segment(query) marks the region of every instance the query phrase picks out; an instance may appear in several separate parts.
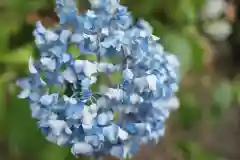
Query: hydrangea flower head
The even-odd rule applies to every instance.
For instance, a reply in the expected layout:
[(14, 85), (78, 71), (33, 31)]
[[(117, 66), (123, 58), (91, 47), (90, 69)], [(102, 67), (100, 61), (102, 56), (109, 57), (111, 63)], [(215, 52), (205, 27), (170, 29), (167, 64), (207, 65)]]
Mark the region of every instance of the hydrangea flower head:
[[(173, 55), (164, 51), (163, 47), (158, 43), (159, 38), (153, 35), (151, 26), (145, 20), (140, 20), (134, 25), (131, 14), (127, 11), (127, 7), (121, 5), (118, 0), (89, 0), (91, 4), (91, 9), (82, 14), (79, 14), (74, 0), (56, 0), (56, 12), (60, 19), (59, 25), (52, 29), (47, 29), (39, 22), (36, 23), (36, 28), (33, 33), (35, 37), (35, 41), (40, 53), (40, 58), (37, 60), (29, 59), (29, 68), (30, 74), (28, 77), (18, 80), (18, 84), (22, 89), (19, 98), (28, 99), (32, 112), (32, 117), (38, 119), (38, 125), (48, 140), (59, 145), (66, 145), (71, 147), (71, 150), (74, 155), (85, 155), (96, 158), (100, 158), (108, 155), (123, 159), (127, 157), (131, 157), (137, 153), (140, 145), (152, 142), (157, 144), (159, 137), (163, 136), (165, 127), (165, 120), (169, 117), (169, 113), (178, 106), (178, 100), (174, 94), (178, 89), (178, 74), (179, 64), (177, 58)], [(91, 88), (98, 80), (99, 73), (106, 74), (107, 78), (113, 72), (123, 73), (119, 84), (101, 85), (99, 91), (95, 91)], [(96, 55), (98, 61), (82, 60), (73, 56), (68, 51), (70, 45), (75, 45), (79, 49), (79, 53)], [(120, 56), (120, 63), (116, 64), (101, 61), (102, 58), (110, 58), (114, 56)]]

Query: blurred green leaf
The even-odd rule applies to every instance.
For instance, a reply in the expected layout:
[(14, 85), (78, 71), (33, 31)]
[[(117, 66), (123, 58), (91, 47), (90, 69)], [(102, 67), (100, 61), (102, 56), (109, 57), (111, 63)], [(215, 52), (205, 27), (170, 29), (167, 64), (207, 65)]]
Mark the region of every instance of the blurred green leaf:
[(6, 85), (6, 83), (12, 81), (15, 77), (16, 79), (16, 73), (12, 71), (7, 71), (1, 75), (0, 76), (0, 85)]
[(135, 1), (124, 0), (121, 0), (121, 3), (126, 4), (127, 4), (127, 7), (128, 5), (132, 13), (139, 18), (145, 17), (151, 14), (153, 10), (159, 6), (159, 1), (157, 0), (152, 0), (148, 2), (150, 3), (144, 3), (147, 1), (143, 0), (138, 0), (138, 4), (137, 6)]
[(45, 144), (45, 142), (42, 135), (37, 127), (37, 125), (36, 120), (31, 119), (31, 114), (28, 103), (26, 101), (17, 99), (17, 96), (16, 98), (14, 94), (10, 99), (9, 102), (8, 107), (7, 128), (10, 147), (11, 148), (16, 149), (17, 148), (21, 153), (25, 153), (38, 154), (39, 151), (44, 148)]
[(64, 148), (66, 147), (61, 147), (54, 144), (50, 144), (50, 141), (49, 143), (44, 149), (42, 154), (41, 155), (41, 160), (66, 160), (67, 154), (68, 156), (69, 149)]
[(153, 31), (155, 35), (160, 36), (160, 42), (162, 38), (162, 36), (167, 35), (168, 30), (167, 26), (164, 26), (160, 21), (153, 19), (149, 21), (150, 23), (153, 27)]
[(0, 63), (3, 63), (7, 65), (15, 65), (24, 64), (28, 64), (29, 57), (33, 54), (33, 49), (31, 45), (26, 45), (28, 46), (25, 46), (14, 51), (12, 52), (14, 53), (6, 53), (1, 55), (0, 58)]
[(166, 49), (172, 53), (177, 55), (180, 61), (181, 65), (181, 76), (182, 76), (190, 69), (192, 62), (192, 52), (191, 43), (188, 38), (187, 39), (184, 35), (174, 32), (172, 32), (165, 36), (163, 42), (164, 40)]
[(191, 54), (192, 56), (191, 70), (195, 69), (198, 70), (202, 70), (204, 67), (204, 63), (203, 63), (205, 51), (204, 40), (201, 35), (200, 36), (195, 26), (188, 26), (190, 27), (186, 27), (184, 31), (185, 31), (185, 35), (189, 38), (190, 45), (192, 50)]
[(197, 12), (196, 8), (194, 4), (195, 1), (189, 0), (169, 0), (167, 1), (161, 1), (162, 5), (161, 4), (161, 9), (163, 9), (168, 18), (170, 23), (174, 26), (180, 27), (184, 27), (187, 25), (195, 23), (197, 14)]
[(215, 91), (214, 89), (213, 96), (214, 104), (222, 108), (226, 108), (230, 107), (231, 103), (232, 103), (233, 97), (232, 87), (230, 83), (226, 81), (223, 81), (219, 82), (216, 86)]
[[(13, 11), (11, 12), (16, 12), (20, 14), (20, 16), (23, 15), (28, 12), (34, 11), (46, 5), (47, 4), (46, 2), (48, 1), (44, 0), (30, 0), (32, 1), (26, 0), (2, 0), (3, 7), (8, 8), (6, 9)], [(53, 2), (53, 0), (50, 0), (50, 2)]]
[(5, 136), (2, 134), (6, 134), (3, 132), (5, 132), (4, 128), (6, 121), (6, 115), (7, 117), (6, 112), (6, 88), (3, 83), (0, 83), (0, 136)]
[(217, 160), (220, 158), (214, 154), (204, 150), (202, 148), (198, 143), (191, 141), (187, 141), (187, 140), (185, 141), (180, 141), (179, 143), (179, 147), (183, 155), (184, 160)]
[(223, 112), (221, 111), (223, 111), (222, 108), (217, 105), (213, 104), (215, 105), (210, 106), (209, 109), (209, 113), (211, 114), (207, 115), (208, 119), (208, 123), (210, 124), (210, 123), (214, 124), (219, 122), (219, 118), (221, 118)]
[(195, 95), (191, 93), (182, 93), (185, 94), (181, 96), (181, 103), (180, 101), (181, 106), (178, 111), (178, 121), (182, 128), (186, 129), (190, 129), (198, 124), (199, 120), (201, 120), (201, 113), (202, 115), (201, 109), (198, 105), (198, 101), (196, 99)]
[(236, 101), (240, 104), (240, 86), (239, 77), (237, 77), (235, 81), (234, 79), (234, 82), (232, 84), (232, 89), (235, 97), (234, 97)]
[(2, 52), (8, 51), (8, 42), (10, 34), (18, 30), (20, 23), (22, 19), (20, 18), (14, 13), (8, 10), (6, 12), (2, 13), (0, 13), (0, 18), (2, 23), (0, 23), (0, 55), (4, 54)]

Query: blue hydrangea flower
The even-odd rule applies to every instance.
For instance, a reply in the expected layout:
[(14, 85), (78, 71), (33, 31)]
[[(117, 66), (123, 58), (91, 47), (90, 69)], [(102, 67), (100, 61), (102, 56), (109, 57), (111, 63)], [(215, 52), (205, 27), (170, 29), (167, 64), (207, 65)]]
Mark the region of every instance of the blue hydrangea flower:
[[(85, 155), (96, 158), (100, 158), (109, 155), (122, 159), (135, 155), (142, 144), (151, 143), (157, 143), (159, 138), (164, 135), (165, 121), (169, 116), (170, 112), (178, 107), (178, 100), (175, 95), (178, 89), (179, 77), (179, 64), (177, 58), (173, 55), (165, 51), (162, 46), (158, 43), (159, 38), (152, 34), (152, 27), (145, 20), (140, 20), (134, 25), (131, 14), (127, 11), (127, 7), (121, 5), (118, 0), (89, 0), (91, 4), (91, 9), (82, 14), (78, 13), (74, 0), (56, 0), (56, 12), (60, 19), (59, 25), (54, 29), (47, 29), (39, 22), (36, 23), (36, 28), (33, 33), (35, 37), (35, 42), (40, 54), (40, 58), (34, 61), (30, 56), (29, 63), (29, 76), (25, 78), (18, 80), (17, 84), (23, 89), (18, 97), (29, 101), (32, 113), (32, 117), (38, 119), (38, 125), (48, 140), (59, 145), (69, 145), (74, 156)], [(92, 85), (98, 82), (98, 73), (104, 73), (108, 76), (115, 72), (122, 73), (121, 82), (116, 85), (100, 85), (99, 91), (92, 91)], [(76, 45), (82, 54), (92, 54), (97, 56), (97, 61), (82, 60), (73, 56), (68, 51), (70, 45)], [(114, 57), (115, 56), (119, 57), (120, 64), (115, 64), (101, 61), (101, 59)]]

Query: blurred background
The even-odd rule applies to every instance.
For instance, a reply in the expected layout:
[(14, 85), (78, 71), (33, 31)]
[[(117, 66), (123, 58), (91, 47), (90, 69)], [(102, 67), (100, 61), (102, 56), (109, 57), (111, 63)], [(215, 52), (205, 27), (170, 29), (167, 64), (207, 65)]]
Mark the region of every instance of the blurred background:
[[(171, 115), (166, 125), (167, 129), (165, 137), (162, 137), (159, 144), (154, 147), (143, 147), (141, 151), (134, 159), (141, 160), (240, 160), (240, 66), (240, 1), (209, 0), (123, 0), (121, 2), (129, 7), (135, 17), (143, 18), (149, 21), (153, 25), (155, 34), (161, 38), (161, 42), (165, 48), (178, 56), (181, 62), (181, 87), (178, 94), (181, 104), (180, 108)], [(14, 85), (17, 78), (27, 75), (28, 71), (27, 63), (30, 55), (36, 55), (37, 51), (34, 45), (32, 33), (36, 21), (40, 19), (45, 26), (50, 27), (57, 23), (58, 20), (53, 11), (54, 1), (44, 0), (0, 0), (0, 160), (77, 160), (70, 153), (68, 148), (61, 148), (46, 141), (36, 126), (36, 121), (32, 119), (28, 104), (24, 101), (16, 98), (19, 89)], [(79, 0), (79, 10), (83, 11), (87, 10), (89, 5), (86, 0)]]

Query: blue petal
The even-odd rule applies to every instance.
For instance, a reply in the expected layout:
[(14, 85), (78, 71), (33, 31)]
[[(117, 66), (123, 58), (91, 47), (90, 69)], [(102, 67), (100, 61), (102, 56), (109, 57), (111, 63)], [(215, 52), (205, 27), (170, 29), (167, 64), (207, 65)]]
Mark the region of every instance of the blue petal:
[(109, 125), (111, 126), (104, 127), (103, 130), (103, 134), (106, 138), (107, 140), (114, 144), (117, 143), (118, 137), (118, 127), (115, 125)]
[(123, 158), (123, 155), (124, 151), (122, 146), (113, 146), (110, 150), (110, 155), (118, 158), (121, 159)]
[(97, 120), (98, 124), (103, 126), (108, 124), (110, 122), (110, 118), (108, 114), (106, 113), (101, 113), (100, 115), (99, 113)]

